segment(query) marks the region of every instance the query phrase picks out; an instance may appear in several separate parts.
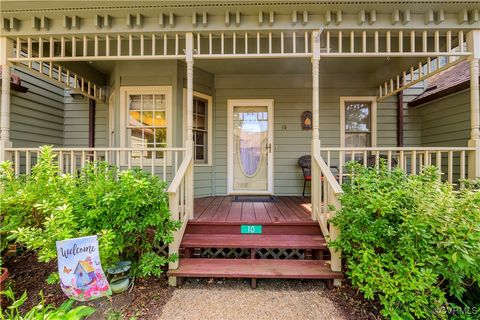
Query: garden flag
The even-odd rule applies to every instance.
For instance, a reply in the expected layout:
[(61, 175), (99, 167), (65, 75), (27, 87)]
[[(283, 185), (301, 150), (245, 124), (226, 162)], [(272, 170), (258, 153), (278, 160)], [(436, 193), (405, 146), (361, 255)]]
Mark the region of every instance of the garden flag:
[(100, 261), (97, 236), (89, 236), (85, 237), (64, 240), (56, 242), (58, 261), (58, 269), (62, 291), (69, 297), (79, 301), (86, 301), (111, 294), (111, 290), (102, 268)]

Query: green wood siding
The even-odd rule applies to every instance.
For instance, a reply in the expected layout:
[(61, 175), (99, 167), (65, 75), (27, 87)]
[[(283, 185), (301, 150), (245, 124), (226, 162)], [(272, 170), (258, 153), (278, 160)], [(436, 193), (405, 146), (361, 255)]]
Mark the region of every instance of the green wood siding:
[[(89, 106), (88, 101), (82, 98), (78, 100), (71, 97), (66, 90), (65, 101), (64, 137), (64, 147), (88, 147), (88, 122)], [(108, 105), (104, 103), (97, 103), (96, 106), (95, 131), (95, 147), (103, 147), (108, 145), (107, 135)]]
[(406, 90), (403, 91), (403, 97), (404, 103), (403, 107), (404, 121), (404, 146), (421, 146), (421, 115), (418, 109), (413, 109), (408, 107), (408, 103), (410, 102), (423, 92), (425, 88), (424, 82), (420, 82)]
[(459, 93), (440, 99), (434, 101), (419, 107), (418, 110), (421, 116), (421, 140), (423, 146), (445, 146), (460, 147), (467, 146), (470, 135), (470, 102), (469, 89)]
[(62, 147), (63, 141), (62, 135), (63, 131), (63, 89), (40, 78), (36, 77), (20, 68), (14, 68), (13, 72), (20, 76), (22, 81), (22, 85), (29, 89), (27, 93), (23, 93), (11, 91), (11, 138), (14, 147), (33, 147), (48, 144)]

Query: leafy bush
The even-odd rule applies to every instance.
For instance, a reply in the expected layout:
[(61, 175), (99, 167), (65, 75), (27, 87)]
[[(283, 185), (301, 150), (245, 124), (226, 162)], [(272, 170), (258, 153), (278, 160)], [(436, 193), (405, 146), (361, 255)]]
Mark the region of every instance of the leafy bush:
[(100, 256), (104, 265), (108, 266), (122, 259), (130, 259), (137, 262), (134, 269), (139, 276), (159, 275), (161, 271), (160, 267), (177, 257), (165, 257), (155, 254), (154, 243), (168, 243), (172, 241), (172, 231), (178, 228), (178, 223), (171, 220), (168, 208), (168, 200), (165, 190), (165, 183), (140, 170), (129, 170), (121, 172), (116, 168), (101, 162), (90, 163), (76, 175), (61, 174), (51, 148), (45, 146), (42, 150), (37, 164), (32, 170), (32, 175), (16, 178), (9, 163), (2, 164), (0, 174), (0, 210), (4, 223), (2, 227), (3, 232), (11, 232), (11, 238), (31, 249), (36, 250), (40, 261), (47, 262), (56, 258), (56, 241), (77, 237), (95, 234), (99, 235), (99, 244)]
[(346, 260), (347, 273), (354, 286), (358, 287), (367, 299), (378, 299), (384, 308), (382, 314), (393, 319), (424, 319), (445, 318), (448, 313), (441, 311), (452, 306), (452, 300), (463, 307), (467, 297), (466, 291), (478, 287), (480, 280), (480, 191), (472, 188), (457, 192), (450, 184), (441, 182), (436, 168), (426, 168), (419, 176), (408, 176), (401, 170), (388, 171), (384, 163), (378, 168), (365, 168), (353, 163), (348, 166), (352, 173), (352, 181), (344, 186), (344, 194), (341, 199), (342, 208), (331, 222), (341, 230), (341, 236), (332, 244), (341, 250)]
[(11, 289), (1, 292), (9, 301), (10, 305), (2, 310), (0, 315), (0, 319), (19, 320), (34, 320), (38, 319), (59, 320), (80, 320), (91, 315), (95, 312), (95, 309), (87, 306), (79, 306), (72, 309), (73, 305), (75, 301), (72, 299), (66, 301), (58, 308), (56, 308), (52, 305), (46, 305), (42, 293), (40, 293), (41, 301), (23, 315), (20, 313), (19, 308), (24, 304), (28, 297), (26, 291), (18, 300)]

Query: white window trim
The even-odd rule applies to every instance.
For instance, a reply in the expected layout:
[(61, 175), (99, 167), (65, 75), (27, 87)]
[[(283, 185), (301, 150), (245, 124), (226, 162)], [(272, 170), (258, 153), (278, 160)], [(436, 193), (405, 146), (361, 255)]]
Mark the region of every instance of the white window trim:
[[(120, 86), (120, 146), (123, 148), (130, 148), (129, 140), (128, 138), (131, 129), (127, 128), (128, 118), (128, 106), (127, 99), (129, 94), (155, 94), (164, 93), (165, 97), (167, 130), (167, 148), (172, 147), (172, 130), (173, 126), (172, 121), (172, 86)], [(172, 158), (169, 157), (167, 151), (167, 164), (171, 165)], [(163, 164), (163, 159), (157, 159), (154, 164)], [(126, 162), (126, 159), (122, 159), (125, 161), (124, 166)]]
[[(193, 165), (200, 167), (208, 167), (212, 166), (213, 148), (213, 116), (212, 112), (213, 108), (213, 100), (212, 96), (205, 94), (200, 92), (194, 91), (193, 96), (207, 101), (207, 142), (208, 146), (207, 151), (207, 155), (208, 159), (207, 163), (196, 163)], [(187, 91), (184, 87), (183, 92), (183, 134), (184, 140), (186, 140), (187, 130), (187, 123), (186, 125), (187, 119)]]
[(345, 148), (345, 103), (350, 101), (367, 102), (371, 102), (371, 146), (376, 148), (377, 144), (377, 98), (372, 96), (341, 96), (340, 99), (340, 146)]

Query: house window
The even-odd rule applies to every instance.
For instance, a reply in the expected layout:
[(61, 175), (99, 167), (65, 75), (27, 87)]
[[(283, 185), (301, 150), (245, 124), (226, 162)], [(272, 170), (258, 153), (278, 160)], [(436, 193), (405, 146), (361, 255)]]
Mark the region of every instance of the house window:
[(349, 102), (351, 101), (345, 103), (345, 147), (371, 147), (371, 102)]
[(371, 147), (376, 145), (376, 111), (375, 100), (372, 98), (341, 98), (341, 140), (342, 147)]
[[(169, 146), (170, 116), (171, 105), (170, 90), (164, 87), (149, 87), (145, 88), (139, 87), (134, 88), (126, 87), (122, 88), (125, 104), (123, 115), (124, 115), (123, 128), (126, 128), (126, 132), (122, 135), (123, 141), (122, 146), (134, 148), (150, 149), (157, 148), (165, 148)], [(159, 152), (143, 151), (143, 155), (140, 151), (138, 152), (132, 152), (132, 158), (134, 159), (142, 157), (146, 159), (162, 159), (164, 156), (164, 152)]]
[[(208, 95), (198, 92), (194, 92), (193, 101), (193, 128), (194, 150), (194, 161), (197, 166), (210, 166), (212, 163), (212, 147), (213, 143), (212, 139), (212, 97)], [(186, 89), (184, 89), (184, 106), (183, 110), (184, 118), (184, 137), (186, 137), (187, 131), (187, 127), (186, 123), (187, 119), (187, 110)]]
[(194, 97), (193, 102), (193, 127), (194, 149), (194, 158), (196, 163), (204, 164), (208, 163), (208, 133), (209, 135), (208, 126), (208, 101), (204, 99), (198, 97)]

